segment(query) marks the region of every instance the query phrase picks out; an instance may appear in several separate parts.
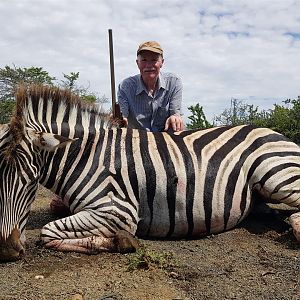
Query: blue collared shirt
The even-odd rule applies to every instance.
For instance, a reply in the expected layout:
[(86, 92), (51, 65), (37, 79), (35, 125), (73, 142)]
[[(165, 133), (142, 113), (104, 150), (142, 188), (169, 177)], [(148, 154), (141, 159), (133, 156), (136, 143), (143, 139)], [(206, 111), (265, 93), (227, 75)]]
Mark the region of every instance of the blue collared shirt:
[(165, 126), (165, 122), (168, 117), (175, 114), (181, 114), (182, 90), (182, 82), (177, 76), (171, 73), (166, 73), (160, 72), (158, 80), (158, 87), (155, 91), (154, 95), (148, 94), (147, 90), (141, 78), (140, 74), (127, 78), (120, 83), (118, 90), (118, 100), (123, 117), (128, 118), (128, 127), (133, 128), (142, 129), (154, 132), (163, 131)]

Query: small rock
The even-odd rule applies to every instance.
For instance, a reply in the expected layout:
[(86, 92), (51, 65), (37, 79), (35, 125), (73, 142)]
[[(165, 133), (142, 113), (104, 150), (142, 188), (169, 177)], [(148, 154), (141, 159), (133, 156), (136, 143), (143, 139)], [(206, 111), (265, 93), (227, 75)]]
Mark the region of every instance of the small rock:
[(170, 277), (177, 279), (179, 276), (179, 274), (175, 272), (170, 272)]
[(83, 300), (84, 299), (82, 295), (80, 294), (74, 294), (71, 299), (72, 300)]
[(133, 288), (136, 289), (138, 288), (138, 285), (135, 283), (133, 283)]
[(39, 279), (44, 279), (44, 276), (42, 275), (36, 275), (34, 278), (38, 280)]

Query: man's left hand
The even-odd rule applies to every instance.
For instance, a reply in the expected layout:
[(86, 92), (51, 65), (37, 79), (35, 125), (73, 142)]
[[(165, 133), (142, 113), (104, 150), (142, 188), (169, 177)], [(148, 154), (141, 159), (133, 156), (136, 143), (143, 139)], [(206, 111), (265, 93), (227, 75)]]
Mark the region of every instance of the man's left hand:
[(175, 115), (170, 116), (166, 121), (165, 123), (165, 127), (164, 131), (166, 131), (170, 128), (172, 128), (174, 132), (178, 131), (182, 131), (184, 129), (184, 125), (183, 120), (180, 115), (175, 114)]

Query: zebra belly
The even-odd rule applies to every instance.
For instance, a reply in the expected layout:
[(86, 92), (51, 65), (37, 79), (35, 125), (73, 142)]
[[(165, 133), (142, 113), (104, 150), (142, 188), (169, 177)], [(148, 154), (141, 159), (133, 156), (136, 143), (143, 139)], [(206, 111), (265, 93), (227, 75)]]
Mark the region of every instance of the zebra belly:
[(140, 237), (161, 238), (169, 238), (174, 239), (178, 238), (201, 237), (222, 232), (231, 229), (241, 222), (250, 212), (251, 204), (251, 199), (249, 191), (246, 201), (244, 211), (241, 210), (241, 189), (236, 189), (234, 194), (230, 197), (230, 208), (226, 215), (226, 211), (225, 198), (217, 195), (214, 197), (210, 207), (206, 207), (203, 200), (203, 197), (195, 199), (191, 208), (187, 205), (188, 201), (184, 197), (176, 199), (173, 211), (169, 207), (167, 199), (163, 199), (162, 196), (153, 202), (153, 206), (151, 209), (145, 202), (140, 205), (139, 216), (139, 221), (136, 235)]
[(233, 228), (244, 219), (247, 214), (243, 216), (240, 214), (236, 214), (232, 217), (231, 222), (227, 224), (227, 226), (224, 225), (224, 217), (221, 215), (215, 214), (217, 215), (212, 216), (210, 222), (210, 229), (208, 230), (205, 220), (206, 220), (204, 215), (199, 215), (194, 217), (193, 223), (192, 230), (189, 230), (188, 222), (186, 216), (183, 217), (178, 215), (175, 219), (175, 228), (173, 231), (170, 221), (166, 222), (166, 220), (162, 215), (158, 216), (159, 215), (154, 216), (152, 223), (146, 223), (143, 219), (139, 222), (136, 234), (138, 237), (147, 238), (145, 237), (154, 238), (168, 238), (172, 239), (189, 238), (203, 237), (211, 234), (215, 234), (220, 233)]

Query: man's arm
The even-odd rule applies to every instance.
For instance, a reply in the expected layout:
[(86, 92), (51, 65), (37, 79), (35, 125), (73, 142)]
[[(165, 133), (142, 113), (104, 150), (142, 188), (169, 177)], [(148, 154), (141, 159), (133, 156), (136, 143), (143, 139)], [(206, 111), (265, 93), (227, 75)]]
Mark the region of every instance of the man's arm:
[(169, 106), (169, 109), (170, 117), (166, 120), (165, 125), (165, 129), (163, 130), (167, 131), (170, 127), (171, 128), (175, 131), (182, 131), (184, 128), (184, 124), (183, 120), (181, 116), (181, 112), (182, 94), (182, 83), (180, 79), (181, 78), (176, 78), (175, 85), (175, 86)]
[(125, 90), (121, 83), (120, 85), (119, 83), (117, 95), (118, 103), (120, 107), (121, 112), (123, 116), (123, 118), (126, 118), (127, 120), (129, 113), (129, 107), (128, 98), (126, 94)]

